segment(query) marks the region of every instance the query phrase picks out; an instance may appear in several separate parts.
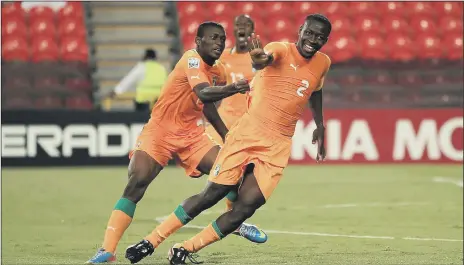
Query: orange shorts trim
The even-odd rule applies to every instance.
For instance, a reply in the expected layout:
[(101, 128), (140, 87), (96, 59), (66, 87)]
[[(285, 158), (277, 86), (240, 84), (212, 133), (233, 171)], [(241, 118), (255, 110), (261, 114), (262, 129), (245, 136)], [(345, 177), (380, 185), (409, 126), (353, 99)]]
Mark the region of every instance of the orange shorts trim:
[(145, 152), (162, 166), (165, 167), (171, 159), (175, 158), (180, 166), (184, 168), (187, 175), (194, 177), (200, 176), (203, 174), (196, 169), (203, 158), (216, 144), (203, 132), (203, 128), (199, 127), (199, 134), (187, 137), (175, 136), (171, 135), (161, 127), (153, 128), (147, 127), (143, 129), (136, 142), (136, 147), (130, 152), (129, 157), (131, 158), (135, 150), (140, 150)]

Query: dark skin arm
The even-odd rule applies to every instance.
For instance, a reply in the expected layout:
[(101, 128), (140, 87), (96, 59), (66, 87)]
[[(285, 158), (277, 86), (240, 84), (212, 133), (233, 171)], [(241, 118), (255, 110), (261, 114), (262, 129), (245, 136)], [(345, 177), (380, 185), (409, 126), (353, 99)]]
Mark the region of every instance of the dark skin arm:
[(198, 98), (204, 103), (203, 112), (204, 115), (211, 124), (222, 138), (225, 141), (225, 136), (228, 132), (228, 130), (221, 118), (218, 112), (216, 107), (215, 102), (238, 93), (246, 93), (250, 88), (247, 80), (240, 80), (236, 82), (228, 85), (222, 86), (212, 86), (208, 83), (201, 83), (195, 86), (193, 89)]
[(195, 93), (198, 97), (204, 104), (208, 103), (212, 103), (223, 99), (233, 95), (237, 93), (246, 93), (250, 88), (247, 80), (240, 80), (236, 82), (228, 85), (222, 86), (212, 86), (208, 83), (201, 83), (195, 86), (193, 89)]
[(214, 103), (205, 103), (203, 109), (203, 114), (215, 129), (224, 141), (225, 141), (225, 137), (228, 132), (228, 130), (221, 118)]
[(315, 122), (317, 127), (313, 132), (312, 139), (312, 144), (318, 144), (318, 151), (316, 159), (317, 162), (324, 160), (326, 155), (325, 144), (325, 128), (323, 122), (322, 98), (322, 90), (320, 90), (312, 93), (310, 98), (309, 103), (313, 116)]

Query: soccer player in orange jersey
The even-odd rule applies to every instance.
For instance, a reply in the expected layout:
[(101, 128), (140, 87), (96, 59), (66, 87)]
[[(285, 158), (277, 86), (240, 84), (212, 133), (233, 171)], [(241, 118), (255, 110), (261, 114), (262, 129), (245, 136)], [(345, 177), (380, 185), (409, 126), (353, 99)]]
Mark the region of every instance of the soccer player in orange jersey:
[[(298, 41), (294, 43), (276, 42), (268, 44), (263, 50), (258, 37), (253, 34), (248, 42), (254, 67), (260, 70), (254, 78), (248, 110), (231, 129), (227, 135), (225, 143), (215, 162), (207, 186), (200, 194), (210, 194), (206, 200), (196, 200), (199, 195), (195, 195), (183, 202), (190, 220), (220, 200), (240, 182), (240, 187), (238, 197), (231, 210), (225, 213), (192, 238), (181, 244), (175, 244), (167, 255), (172, 265), (185, 264), (186, 259), (194, 260), (191, 254), (223, 238), (234, 231), (259, 208), (265, 203), (276, 187), (289, 160), (291, 149), (291, 141), (296, 124), (309, 100), (317, 127), (313, 134), (313, 142), (318, 144), (317, 160), (323, 160), (325, 156), (324, 139), (324, 128), (322, 112), (322, 88), (325, 77), (330, 67), (330, 60), (328, 56), (318, 51), (326, 44), (331, 31), (331, 23), (324, 15), (314, 14), (306, 17), (304, 24), (300, 27)], [(171, 234), (180, 228), (163, 222), (159, 226)]]
[[(247, 15), (239, 15), (234, 20), (234, 29), (235, 45), (231, 48), (226, 48), (221, 57), (220, 60), (225, 69), (227, 78), (227, 84), (233, 83), (242, 79), (251, 80), (254, 76), (254, 71), (252, 67), (252, 63), (251, 58), (248, 52), (247, 38), (250, 37), (254, 30), (254, 21)], [(235, 122), (246, 112), (247, 106), (247, 94), (238, 93), (230, 97), (224, 99), (215, 103), (218, 109), (219, 114), (226, 127), (230, 129)], [(205, 122), (205, 131), (214, 141), (223, 146), (223, 142), (221, 137), (210, 123)], [(233, 203), (236, 199), (237, 192), (229, 192), (225, 199), (226, 203), (226, 211), (231, 209)], [(260, 237), (255, 240), (259, 243), (264, 243), (267, 239), (267, 235), (264, 238)], [(237, 229), (233, 234), (240, 234), (240, 229)]]
[[(186, 51), (169, 76), (160, 96), (152, 111), (150, 119), (143, 129), (137, 140), (135, 149), (130, 152), (129, 179), (122, 196), (116, 204), (110, 217), (107, 227), (102, 247), (87, 263), (96, 264), (114, 261), (116, 247), (125, 230), (129, 227), (135, 211), (136, 205), (142, 198), (148, 186), (168, 162), (175, 155), (189, 176), (196, 177), (209, 173), (220, 149), (218, 145), (214, 144), (206, 134), (203, 126), (199, 122), (204, 115), (223, 139), (228, 131), (217, 111), (214, 102), (228, 97), (238, 93), (245, 93), (250, 90), (247, 80), (241, 80), (222, 86), (226, 81), (224, 66), (218, 60), (225, 48), (226, 35), (223, 26), (214, 22), (205, 22), (199, 26), (195, 40), (198, 48)], [(141, 241), (151, 247), (146, 254), (152, 254), (159, 238), (170, 235), (166, 232), (158, 229)], [(188, 219), (183, 207), (179, 205), (179, 209), (172, 215), (182, 217), (182, 222), (174, 218), (170, 225), (183, 226), (183, 221)], [(251, 230), (258, 229), (252, 225)], [(203, 196), (197, 198), (202, 201)]]

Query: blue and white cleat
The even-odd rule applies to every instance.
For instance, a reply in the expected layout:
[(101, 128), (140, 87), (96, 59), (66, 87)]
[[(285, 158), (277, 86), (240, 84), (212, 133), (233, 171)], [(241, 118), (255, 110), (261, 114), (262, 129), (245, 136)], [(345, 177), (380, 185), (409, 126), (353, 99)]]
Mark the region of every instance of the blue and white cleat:
[(86, 264), (95, 264), (108, 263), (116, 261), (116, 256), (111, 253), (104, 250), (106, 249), (100, 248), (97, 252), (91, 259), (86, 262)]
[(266, 233), (262, 230), (257, 227), (257, 226), (245, 223), (243, 223), (237, 230), (232, 233), (232, 234), (241, 236), (247, 239), (252, 242), (257, 243), (264, 243), (267, 241), (268, 237)]

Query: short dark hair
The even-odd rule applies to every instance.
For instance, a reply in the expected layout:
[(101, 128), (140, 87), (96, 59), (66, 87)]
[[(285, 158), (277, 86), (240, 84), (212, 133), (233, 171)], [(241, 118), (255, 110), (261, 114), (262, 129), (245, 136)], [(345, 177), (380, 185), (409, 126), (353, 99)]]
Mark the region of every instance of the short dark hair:
[(147, 50), (146, 48), (143, 59), (155, 59), (157, 58), (157, 54), (155, 50), (150, 48), (148, 48)]
[(318, 21), (325, 24), (328, 28), (330, 34), (332, 27), (331, 23), (327, 17), (321, 14), (310, 14), (312, 15), (308, 15), (305, 19), (305, 23), (306, 23), (312, 20)]
[(208, 21), (201, 23), (198, 28), (196, 36), (198, 37), (202, 37), (204, 36), (204, 32), (206, 28), (211, 27), (216, 27), (222, 29), (225, 33), (225, 31), (224, 27), (220, 24), (216, 22), (211, 21)]

